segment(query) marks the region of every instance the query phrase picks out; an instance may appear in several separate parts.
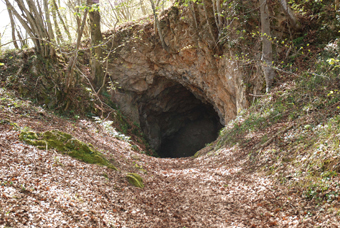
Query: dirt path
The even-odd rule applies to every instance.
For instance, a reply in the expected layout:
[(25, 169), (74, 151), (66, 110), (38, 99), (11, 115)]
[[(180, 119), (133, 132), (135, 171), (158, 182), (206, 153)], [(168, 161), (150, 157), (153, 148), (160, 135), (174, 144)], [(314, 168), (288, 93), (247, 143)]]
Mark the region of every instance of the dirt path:
[[(70, 133), (82, 140), (91, 143), (108, 156), (112, 157), (120, 170), (119, 172), (95, 165), (86, 164), (52, 150), (44, 151), (23, 143), (18, 138), (19, 133), (13, 125), (3, 122), (0, 126), (0, 227), (157, 227), (186, 228), (193, 227), (338, 227), (339, 217), (325, 212), (315, 212), (306, 200), (292, 190), (288, 191), (284, 186), (273, 184), (271, 180), (257, 172), (252, 172), (248, 156), (235, 148), (223, 148), (198, 158), (164, 159), (150, 157), (133, 151), (128, 143), (109, 137), (98, 129), (94, 123), (87, 121), (70, 122), (48, 114), (32, 114), (23, 118), (22, 112), (10, 113), (0, 112), (1, 119), (9, 119), (21, 127), (28, 126), (37, 131), (44, 131), (52, 129), (59, 129)], [(141, 189), (131, 186), (124, 177), (127, 172), (138, 172), (144, 179), (145, 188)]]

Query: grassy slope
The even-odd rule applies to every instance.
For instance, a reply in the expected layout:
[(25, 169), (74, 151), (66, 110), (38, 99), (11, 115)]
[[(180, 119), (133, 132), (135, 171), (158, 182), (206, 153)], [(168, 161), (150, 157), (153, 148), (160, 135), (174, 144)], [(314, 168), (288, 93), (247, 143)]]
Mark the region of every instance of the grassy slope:
[(339, 48), (338, 41), (333, 41), (320, 54), (316, 63), (315, 73), (300, 72), (296, 74), (283, 74), (291, 79), (278, 79), (277, 86), (268, 94), (256, 100), (250, 108), (240, 113), (234, 121), (230, 122), (226, 128), (222, 130), (219, 138), (215, 143), (213, 152), (217, 153), (221, 149), (227, 147), (246, 151), (248, 155), (247, 161), (250, 169), (273, 179), (277, 184), (286, 185), (295, 192), (313, 203), (319, 210), (323, 210), (323, 205), (329, 204), (328, 210), (339, 212), (340, 181), (340, 146), (340, 85), (339, 70), (337, 63), (333, 64), (328, 59), (338, 58)]

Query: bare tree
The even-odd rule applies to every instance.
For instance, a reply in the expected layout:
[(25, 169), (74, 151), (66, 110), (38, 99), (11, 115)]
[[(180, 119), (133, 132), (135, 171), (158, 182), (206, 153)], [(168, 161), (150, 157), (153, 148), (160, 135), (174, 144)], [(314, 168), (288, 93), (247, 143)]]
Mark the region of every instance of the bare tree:
[[(11, 10), (13, 14), (17, 19), (26, 31), (34, 43), (36, 52), (44, 57), (49, 56), (53, 56), (55, 53), (53, 45), (52, 47), (53, 41), (53, 37), (50, 36), (49, 28), (46, 28), (45, 20), (47, 20), (42, 13), (42, 9), (41, 8), (38, 0), (34, 1), (35, 0), (26, 0), (26, 3), (23, 2), (23, 0), (15, 0), (16, 5), (17, 4), (17, 8), (16, 8), (8, 1), (10, 0), (5, 0), (6, 4)], [(48, 4), (47, 6), (44, 4), (45, 11), (48, 10)], [(16, 10), (18, 7), (21, 12), (20, 13)]]
[[(80, 10), (80, 6), (83, 4), (86, 4), (86, 0), (68, 0), (66, 3), (69, 15), (70, 21), (70, 28), (74, 29), (75, 33), (78, 35), (82, 24), (82, 19), (84, 15), (83, 14), (85, 11)], [(86, 22), (85, 25), (82, 36), (87, 37), (89, 37), (89, 32), (88, 25)], [(76, 26), (73, 26), (73, 21), (75, 21)], [(74, 20), (71, 19), (75, 18), (74, 19)]]

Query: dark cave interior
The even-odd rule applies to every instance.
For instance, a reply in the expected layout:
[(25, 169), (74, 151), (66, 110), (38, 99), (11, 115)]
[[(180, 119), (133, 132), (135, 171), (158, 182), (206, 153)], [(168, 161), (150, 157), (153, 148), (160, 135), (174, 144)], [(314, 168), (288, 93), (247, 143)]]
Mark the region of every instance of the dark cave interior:
[(177, 82), (161, 77), (159, 77), (154, 80), (153, 86), (139, 98), (138, 103), (140, 125), (149, 142), (150, 146), (155, 150), (160, 157), (167, 158), (173, 158), (193, 156), (199, 150), (209, 143), (215, 140), (218, 136), (219, 130), (223, 127), (220, 123), (218, 115), (211, 104), (204, 103), (199, 99), (195, 97), (193, 93)]

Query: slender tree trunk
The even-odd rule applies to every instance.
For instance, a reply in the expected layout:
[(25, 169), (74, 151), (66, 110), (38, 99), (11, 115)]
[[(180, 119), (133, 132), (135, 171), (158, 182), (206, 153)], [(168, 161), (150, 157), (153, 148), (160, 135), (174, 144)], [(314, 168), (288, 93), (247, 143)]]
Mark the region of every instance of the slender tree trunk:
[(216, 44), (216, 40), (213, 30), (213, 21), (210, 20), (210, 16), (211, 14), (208, 9), (207, 2), (207, 0), (203, 0), (203, 6), (205, 14), (207, 21), (208, 28), (212, 38), (215, 44)]
[[(48, 56), (48, 46), (45, 40), (48, 40), (48, 34), (46, 33), (44, 24), (40, 13), (39, 13), (35, 3), (31, 0), (26, 0), (26, 2), (29, 8), (29, 11), (26, 7), (25, 3), (21, 0), (16, 0), (17, 3), (22, 12), (25, 13), (26, 19), (28, 23), (31, 27), (33, 33), (33, 37), (35, 37), (39, 39), (35, 39), (38, 44), (36, 47), (38, 52), (39, 53), (44, 57)], [(27, 23), (24, 21), (23, 19), (24, 23)], [(26, 26), (22, 24), (24, 27)], [(14, 8), (13, 11), (14, 13)]]
[(78, 52), (81, 41), (81, 39), (84, 29), (86, 23), (87, 13), (88, 15), (88, 10), (86, 9), (84, 13), (84, 14), (81, 26), (79, 29), (78, 33), (76, 46), (75, 55), (71, 57), (67, 67), (66, 80), (67, 80), (66, 84), (67, 86), (67, 90), (71, 87), (74, 80), (74, 67), (76, 63), (76, 60), (78, 56)]
[[(4, 0), (6, 1), (6, 5), (9, 5), (12, 10), (12, 12), (17, 19), (18, 19), (20, 23), (25, 29), (29, 35), (30, 37), (33, 41), (35, 45), (36, 51), (39, 52), (40, 50), (40, 45), (39, 41), (34, 38), (36, 38), (32, 30), (28, 25), (26, 22), (20, 15), (16, 10), (11, 4), (8, 0)], [(19, 6), (20, 8), (20, 5)]]
[(64, 41), (63, 38), (62, 33), (61, 35), (61, 30), (60, 30), (57, 18), (56, 13), (55, 5), (53, 4), (51, 4), (52, 10), (52, 16), (53, 18), (55, 31), (58, 43), (60, 43)]
[(219, 26), (217, 16), (217, 12), (216, 7), (215, 0), (212, 0), (213, 11), (215, 23), (219, 31)]
[(13, 17), (12, 11), (9, 5), (7, 4), (6, 4), (10, 20), (12, 32), (12, 37), (13, 43), (16, 49), (19, 49), (19, 47), (16, 41), (15, 31), (16, 31), (15, 27), (15, 23)]
[(36, 3), (38, 7), (38, 11), (40, 15), (44, 15), (43, 14), (40, 4), (40, 1), (36, 1)]
[(190, 9), (192, 12), (193, 17), (195, 25), (196, 31), (196, 33), (198, 33), (197, 28), (198, 30), (198, 27), (196, 15), (194, 5), (195, 3), (191, 1), (189, 3)]
[(18, 38), (20, 41), (21, 48), (22, 48), (26, 47), (26, 43), (27, 44), (25, 40), (23, 39), (21, 34), (20, 34), (19, 30), (16, 30)]
[(270, 28), (269, 12), (267, 2), (266, 0), (260, 0), (261, 25), (262, 48), (262, 67), (264, 74), (266, 82), (266, 92), (270, 92), (269, 91), (272, 85), (275, 74), (275, 73), (272, 67), (272, 44), (270, 40), (269, 39), (271, 35)]
[[(27, 3), (29, 7), (30, 13), (33, 14), (34, 17), (30, 17), (32, 21), (32, 25), (34, 24), (36, 28), (36, 31), (39, 31), (40, 38), (44, 37), (48, 34), (45, 29), (44, 22), (41, 16), (42, 15), (43, 15), (40, 8), (40, 4), (37, 4), (38, 8), (37, 10), (36, 3), (31, 0), (26, 0)], [(24, 3), (20, 0), (22, 3), (23, 6), (24, 4)], [(39, 1), (36, 2), (39, 3)]]
[(161, 28), (160, 23), (158, 19), (156, 10), (153, 0), (150, 0), (150, 1), (152, 8), (154, 16), (155, 24), (157, 27), (158, 32), (161, 42), (161, 44), (164, 50), (167, 50), (165, 51), (169, 52), (169, 49), (164, 40), (164, 37), (163, 37)]
[(61, 15), (57, 4), (55, 0), (52, 0), (53, 5), (54, 3), (54, 8), (55, 8), (58, 15), (60, 21), (63, 26), (64, 29), (67, 35), (70, 42), (72, 42), (72, 40), (69, 30), (66, 25), (64, 21), (62, 16)]
[[(91, 37), (91, 57), (92, 55), (91, 61), (91, 65), (92, 73), (94, 80), (95, 88), (97, 91), (99, 93), (103, 84), (104, 76), (104, 74), (101, 61), (102, 61), (103, 52), (102, 51), (102, 47), (97, 45), (102, 44), (103, 40), (100, 25), (100, 12), (97, 10), (93, 10), (89, 12), (89, 13)], [(93, 4), (92, 0), (88, 0), (88, 6), (91, 6)]]
[(81, 26), (81, 21), (80, 17), (77, 16), (76, 18), (77, 30), (77, 35), (79, 33)]
[(221, 3), (220, 0), (216, 0), (216, 7), (217, 11), (218, 23), (219, 28), (222, 28), (222, 17), (221, 13), (222, 13), (221, 7)]
[(143, 15), (146, 15), (146, 11), (143, 0), (140, 0), (140, 5), (142, 12)]
[[(39, 1), (29, 0), (15, 0), (17, 7), (13, 7), (9, 0), (5, 0), (6, 4), (10, 7), (13, 14), (17, 19), (33, 41), (35, 45), (36, 52), (40, 55), (44, 57), (54, 55), (55, 51), (53, 45), (52, 47), (53, 41), (53, 32), (51, 24), (49, 20), (47, 0), (43, 0), (45, 10), (46, 12), (45, 17), (47, 22), (44, 22), (43, 12), (40, 6)], [(19, 14), (18, 10), (22, 11)]]
[[(49, 39), (50, 41), (54, 41), (54, 34), (51, 21), (50, 18), (49, 10), (48, 6), (48, 2), (49, 1), (45, 0), (42, 2), (44, 3), (44, 7), (45, 15), (48, 31)], [(52, 57), (55, 53), (55, 49), (54, 48), (50, 48), (50, 53), (49, 53)], [(52, 45), (50, 42), (48, 45)]]

